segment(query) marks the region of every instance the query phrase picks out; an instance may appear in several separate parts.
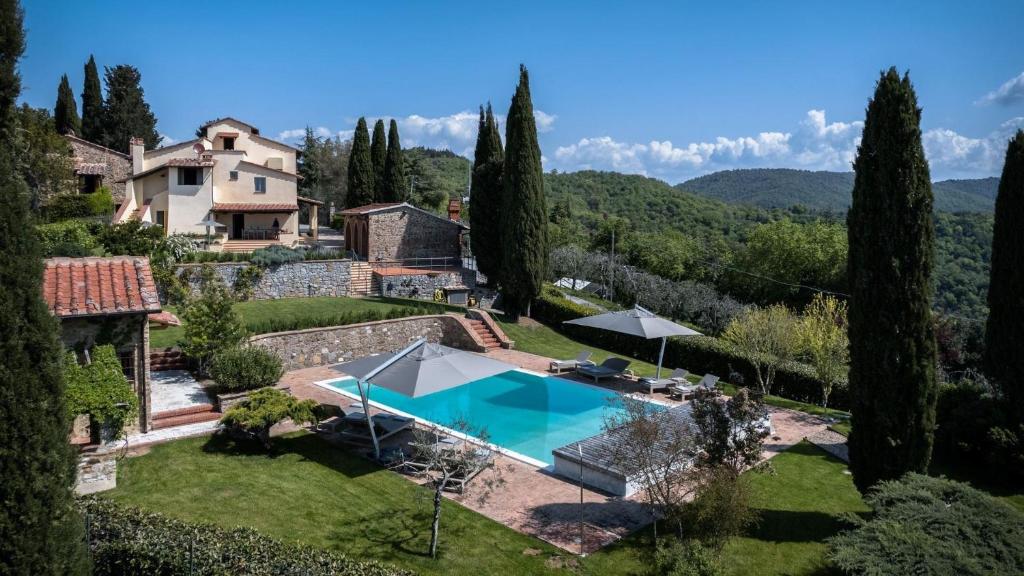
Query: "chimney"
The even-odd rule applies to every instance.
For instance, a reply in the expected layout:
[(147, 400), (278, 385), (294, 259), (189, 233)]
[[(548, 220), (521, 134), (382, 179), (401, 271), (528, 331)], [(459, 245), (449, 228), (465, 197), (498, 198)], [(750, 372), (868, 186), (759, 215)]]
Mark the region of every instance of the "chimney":
[(132, 170), (133, 174), (138, 174), (144, 170), (144, 163), (143, 159), (144, 147), (144, 142), (142, 138), (136, 137), (132, 137), (130, 140), (130, 154), (132, 162)]
[(448, 214), (449, 220), (456, 222), (460, 221), (461, 208), (461, 204), (460, 200), (454, 199), (450, 199), (448, 206)]

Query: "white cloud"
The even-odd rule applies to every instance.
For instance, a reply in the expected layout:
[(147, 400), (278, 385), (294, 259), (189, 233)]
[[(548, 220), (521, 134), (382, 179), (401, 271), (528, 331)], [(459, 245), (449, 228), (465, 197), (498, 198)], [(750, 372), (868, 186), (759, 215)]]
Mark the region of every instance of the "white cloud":
[[(570, 145), (558, 147), (548, 168), (570, 171), (587, 169), (610, 170), (654, 176), (675, 182), (719, 170), (764, 167), (783, 167), (813, 170), (851, 171), (863, 128), (863, 121), (828, 121), (824, 110), (810, 110), (792, 132), (761, 132), (755, 136), (723, 137), (677, 146), (670, 140), (652, 140), (646, 143), (620, 142), (609, 136), (585, 137)], [(1000, 171), (1007, 140), (1024, 121), (1023, 117), (1009, 120), (989, 135), (979, 138), (968, 137), (949, 129), (937, 128), (924, 133), (923, 142), (934, 178), (990, 176)]]
[[(305, 137), (306, 128), (297, 128), (279, 132), (277, 139), (283, 141), (299, 140)], [(327, 127), (319, 126), (313, 129), (314, 135), (318, 137), (325, 138), (332, 137), (333, 134)]]
[(534, 116), (536, 125), (538, 132), (543, 133), (553, 130), (553, 125), (557, 118), (558, 115), (548, 114), (540, 110), (534, 110)]
[(1002, 105), (1011, 105), (1020, 102), (1024, 102), (1024, 71), (1021, 74), (1005, 82), (997, 89), (988, 93), (977, 101), (976, 104), (981, 105), (996, 103)]
[(161, 133), (159, 135), (160, 139), (158, 145), (161, 147), (170, 146), (174, 144), (179, 142), (179, 140), (173, 138), (165, 134)]

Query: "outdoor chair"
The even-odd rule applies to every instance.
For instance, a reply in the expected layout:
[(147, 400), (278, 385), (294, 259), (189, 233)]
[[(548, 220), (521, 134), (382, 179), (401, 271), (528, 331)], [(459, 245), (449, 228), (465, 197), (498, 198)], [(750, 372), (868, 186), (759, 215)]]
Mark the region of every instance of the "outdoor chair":
[(686, 376), (690, 373), (685, 369), (677, 368), (666, 378), (656, 379), (658, 378), (645, 378), (641, 379), (640, 384), (641, 391), (651, 394), (659, 390), (669, 391), (671, 387), (682, 384), (685, 385)]
[(463, 494), (467, 485), (478, 475), (484, 470), (494, 464), (494, 455), (492, 451), (481, 447), (473, 452), (473, 457), (469, 460), (468, 465), (452, 472), (444, 489)]
[(588, 351), (581, 351), (575, 359), (567, 360), (557, 360), (550, 362), (549, 371), (558, 374), (567, 370), (574, 370), (581, 366), (588, 365), (593, 366), (594, 364), (589, 358), (591, 357), (592, 353)]
[(595, 383), (599, 383), (601, 378), (618, 377), (622, 375), (630, 364), (630, 361), (620, 358), (613, 357), (607, 359), (599, 365), (585, 365), (577, 367), (576, 372), (577, 373), (594, 379)]
[(668, 391), (671, 398), (686, 399), (691, 396), (699, 388), (709, 389), (714, 389), (720, 378), (712, 374), (705, 374), (701, 380), (696, 384), (691, 385), (686, 383), (678, 384), (669, 388)]
[[(412, 427), (414, 423), (414, 419), (390, 414), (381, 413), (370, 417), (374, 425), (377, 440), (381, 441)], [(342, 440), (355, 443), (365, 443), (372, 442), (372, 437), (366, 424), (365, 415), (361, 412), (354, 412), (346, 415), (344, 420), (348, 427), (339, 434)]]

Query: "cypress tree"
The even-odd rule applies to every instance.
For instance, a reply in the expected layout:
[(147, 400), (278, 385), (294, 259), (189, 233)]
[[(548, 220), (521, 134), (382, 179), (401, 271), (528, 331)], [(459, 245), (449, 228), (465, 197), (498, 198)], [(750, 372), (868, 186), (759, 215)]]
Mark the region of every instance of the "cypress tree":
[(369, 134), (365, 119), (361, 117), (358, 121), (353, 138), (348, 167), (347, 181), (348, 183), (345, 206), (351, 208), (374, 203), (374, 176), (373, 163), (371, 158)]
[(506, 122), (506, 145), (502, 175), (503, 188), (501, 213), (503, 265), (501, 276), (501, 285), (504, 310), (514, 321), (524, 312), (528, 313), (531, 301), (540, 293), (547, 268), (547, 212), (545, 200), (541, 159), (530, 91), (528, 73), (525, 66), (521, 65), (519, 83), (511, 103)]
[(144, 97), (144, 92), (141, 86), (141, 73), (134, 67), (127, 65), (120, 65), (105, 69), (105, 77), (107, 96), (103, 112), (103, 135), (102, 144), (111, 149), (125, 152), (129, 152), (129, 142), (132, 137), (141, 137), (147, 149), (157, 147), (160, 137), (156, 130), (157, 120)]
[(387, 153), (383, 180), (384, 202), (405, 202), (409, 195), (409, 185), (406, 175), (403, 154), (400, 142), (397, 122), (392, 118), (389, 127)]
[(86, 140), (98, 143), (103, 140), (103, 100), (99, 75), (94, 57), (91, 55), (84, 68), (84, 81), (83, 90), (81, 95), (82, 99), (81, 137)]
[(996, 203), (988, 298), (989, 312), (986, 328), (985, 370), (1010, 402), (1017, 419), (1024, 418), (1024, 356), (1021, 352), (1024, 341), (1024, 131), (1019, 130), (1009, 143), (999, 185)]
[(497, 286), (500, 281), (499, 275), (502, 265), (501, 222), (499, 215), (502, 199), (502, 187), (501, 176), (504, 158), (504, 153), (499, 131), (489, 102), (485, 114), (483, 106), (480, 110), (480, 119), (472, 173), (469, 209), (472, 247), (479, 271), (487, 277), (489, 285)]
[(848, 216), (850, 302), (849, 311), (850, 370), (849, 381), (852, 404), (852, 432), (849, 439), (850, 466), (857, 488), (863, 492), (880, 480), (899, 478), (907, 472), (925, 472), (931, 455), (937, 394), (936, 373), (936, 347), (931, 308), (934, 226), (932, 216), (933, 199), (928, 165), (921, 145), (920, 111), (911, 81), (893, 68), (882, 74), (867, 108), (862, 139), (854, 165), (855, 179), (852, 204)]
[(55, 126), (58, 133), (62, 134), (73, 133), (77, 135), (81, 130), (80, 121), (77, 110), (77, 105), (66, 73), (62, 77), (58, 90), (54, 113)]
[(374, 126), (370, 147), (370, 154), (373, 166), (374, 186), (374, 201), (383, 203), (387, 193), (384, 188), (386, 157), (388, 153), (388, 145), (385, 133), (384, 123), (382, 119), (378, 119)]
[(28, 207), (28, 190), (18, 174), (14, 140), (14, 104), (21, 87), (16, 65), (24, 48), (21, 7), (15, 0), (0, 0), (0, 327), (0, 431), (0, 574), (58, 575), (88, 573), (88, 563), (83, 544), (84, 526), (74, 506), (71, 490), (75, 477), (75, 456), (67, 440), (70, 425), (65, 410), (61, 360), (63, 356), (57, 334), (57, 324), (42, 299), (42, 264), (40, 248)]

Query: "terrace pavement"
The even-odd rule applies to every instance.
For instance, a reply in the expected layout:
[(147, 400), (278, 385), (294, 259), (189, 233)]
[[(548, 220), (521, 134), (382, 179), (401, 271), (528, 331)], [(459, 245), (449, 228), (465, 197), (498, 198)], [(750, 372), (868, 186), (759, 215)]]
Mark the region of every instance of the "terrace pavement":
[[(462, 495), (445, 493), (450, 499), (520, 532), (537, 537), (570, 552), (580, 552), (579, 529), (581, 491), (579, 484), (554, 475), (549, 471), (500, 454), (493, 468), (482, 473)], [(584, 552), (593, 552), (648, 524), (653, 519), (641, 493), (624, 499), (584, 487), (582, 491), (584, 524)], [(766, 441), (764, 458), (771, 458), (810, 436), (820, 435), (828, 427), (824, 420), (798, 411), (769, 407), (776, 434)], [(281, 387), (288, 386), (294, 396), (347, 407), (353, 402), (348, 398), (318, 386), (314, 382), (341, 377), (343, 373), (336, 364), (288, 371), (279, 383)], [(552, 359), (515, 350), (495, 349), (486, 355), (536, 372), (545, 372)], [(631, 391), (636, 382), (623, 379), (605, 385), (610, 389)], [(385, 445), (399, 445), (411, 440), (411, 433), (391, 438)], [(669, 406), (680, 403), (657, 393), (654, 399)], [(429, 480), (419, 477), (407, 476), (410, 480), (421, 484)]]

